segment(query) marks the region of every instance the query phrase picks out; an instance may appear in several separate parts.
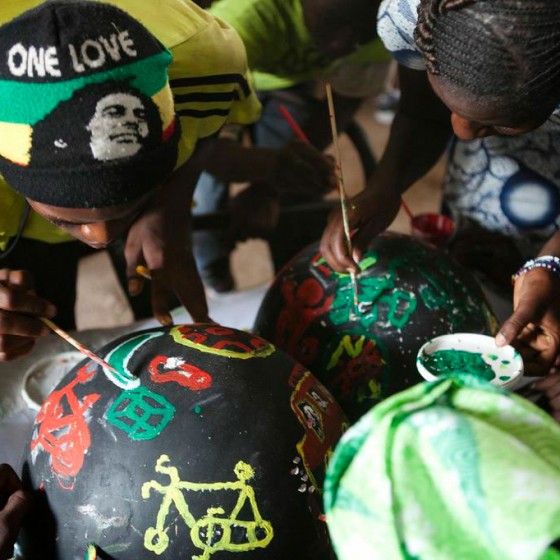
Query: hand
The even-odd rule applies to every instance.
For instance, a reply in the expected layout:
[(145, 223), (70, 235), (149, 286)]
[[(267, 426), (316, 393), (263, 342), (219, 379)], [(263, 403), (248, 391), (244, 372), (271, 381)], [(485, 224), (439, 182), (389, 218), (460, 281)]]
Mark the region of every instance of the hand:
[(303, 199), (315, 200), (336, 188), (337, 184), (333, 159), (329, 156), (324, 155), (311, 145), (298, 141), (293, 141), (277, 150), (276, 163), (271, 170), (269, 181), (281, 197), (297, 196)]
[(554, 366), (549, 375), (545, 376), (544, 378), (534, 383), (530, 388), (538, 391), (542, 391), (545, 395), (547, 399), (551, 414), (556, 420), (560, 422), (560, 360), (557, 359)]
[(353, 253), (349, 255), (344, 231), (342, 214), (340, 208), (335, 208), (329, 216), (327, 226), (322, 236), (320, 250), (330, 266), (336, 271), (341, 272), (353, 271), (358, 272), (358, 263), (362, 257), (363, 250), (374, 237), (385, 230), (391, 223), (399, 210), (400, 204), (400, 196), (397, 192), (390, 189), (384, 191), (369, 187), (348, 201), (348, 212), (349, 228), (351, 232), (355, 232), (352, 237)]
[(551, 368), (557, 359), (560, 347), (560, 279), (545, 268), (536, 268), (525, 273), (515, 281), (513, 302), (514, 306), (514, 312), (503, 324), (496, 338), (496, 343), (500, 346), (513, 343), (519, 350), (523, 358), (525, 366), (525, 373), (529, 376), (539, 376), (548, 374)]
[(267, 238), (278, 222), (280, 211), (280, 206), (277, 195), (268, 188), (266, 184), (259, 183), (248, 187), (235, 196), (230, 202), (230, 209), (231, 221), (229, 237), (234, 241), (243, 241), (250, 238)]
[(0, 464), (0, 560), (6, 560), (12, 556), (13, 546), (15, 542), (24, 516), (30, 506), (30, 497), (23, 489), (22, 483), (12, 468), (6, 464)]
[(202, 282), (198, 274), (193, 256), (190, 235), (190, 216), (183, 208), (189, 202), (183, 202), (182, 208), (174, 208), (169, 205), (164, 207), (157, 204), (147, 210), (137, 219), (128, 232), (124, 253), (127, 264), (128, 290), (131, 296), (138, 295), (144, 287), (144, 280), (138, 276), (136, 269), (138, 265), (145, 265), (151, 273), (152, 306), (155, 318), (163, 325), (169, 325), (173, 323), (170, 312), (169, 293), (173, 291), (190, 314), (194, 322), (209, 322), (208, 309)]
[(20, 270), (0, 269), (0, 361), (8, 361), (29, 353), (33, 347), (37, 338), (49, 334), (50, 329), (38, 318), (42, 316), (53, 318), (56, 314), (56, 308), (49, 302), (35, 295), (33, 288), (33, 278), (29, 272)]

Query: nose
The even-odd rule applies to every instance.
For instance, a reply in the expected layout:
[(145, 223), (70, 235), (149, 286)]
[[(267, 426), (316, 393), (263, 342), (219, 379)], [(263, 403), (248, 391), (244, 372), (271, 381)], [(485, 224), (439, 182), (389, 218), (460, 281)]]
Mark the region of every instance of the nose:
[(468, 141), (488, 136), (493, 133), (491, 127), (464, 118), (452, 112), (451, 119), (452, 128), (454, 132), (459, 139)]
[(118, 237), (121, 233), (120, 228), (118, 229), (109, 222), (99, 222), (97, 223), (84, 224), (80, 228), (80, 232), (82, 241), (94, 248), (101, 249), (106, 247)]

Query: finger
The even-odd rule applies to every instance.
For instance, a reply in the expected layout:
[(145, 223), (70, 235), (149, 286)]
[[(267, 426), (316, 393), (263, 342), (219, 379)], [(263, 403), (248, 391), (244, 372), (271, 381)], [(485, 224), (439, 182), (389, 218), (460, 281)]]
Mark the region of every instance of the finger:
[(0, 335), (13, 335), (23, 337), (37, 338), (49, 334), (50, 330), (40, 319), (22, 314), (0, 310)]
[(553, 374), (547, 376), (540, 380), (535, 382), (533, 386), (536, 390), (543, 391), (547, 391), (556, 385), (560, 386), (560, 374)]
[(208, 311), (208, 307), (204, 287), (195, 265), (194, 260), (191, 256), (188, 257), (187, 266), (183, 274), (179, 276), (181, 282), (174, 286), (174, 290), (180, 301), (185, 307), (191, 316), (194, 322), (210, 322)]
[(126, 265), (127, 289), (129, 295), (133, 297), (138, 295), (143, 291), (145, 282), (137, 273), (137, 267), (145, 264), (143, 260), (142, 247), (140, 242), (132, 238), (134, 236), (128, 236), (125, 245), (124, 254)]
[(24, 488), (19, 478), (13, 468), (8, 464), (0, 464), (0, 508), (3, 507), (6, 500), (1, 499), (3, 496), (7, 496), (18, 490)]
[(26, 337), (4, 335), (0, 335), (0, 361), (7, 361), (15, 359), (27, 354), (33, 349), (35, 343), (35, 339)]
[(155, 317), (163, 326), (169, 326), (173, 324), (173, 321), (170, 313), (168, 296), (169, 290), (165, 283), (163, 270), (159, 269), (152, 269), (151, 272), (152, 277), (151, 286), (151, 295), (152, 309)]
[[(21, 489), (12, 494), (9, 498), (5, 506), (0, 513), (0, 551), (4, 551), (8, 552), (13, 546), (16, 540), (25, 514), (28, 510), (30, 506), (30, 497)], [(6, 558), (10, 558), (9, 554)]]
[(32, 274), (26, 270), (18, 270), (4, 269), (0, 275), (0, 281), (5, 283), (11, 287), (20, 289), (23, 291), (34, 290), (34, 279)]
[(343, 231), (342, 224), (335, 224), (331, 223), (327, 227), (323, 234), (320, 245), (320, 252), (334, 271), (347, 273), (349, 269), (358, 272), (358, 266), (348, 253), (347, 247)]
[(504, 346), (513, 342), (522, 332), (525, 327), (530, 323), (534, 321), (535, 310), (530, 302), (521, 301), (514, 312), (502, 325), (495, 339), (497, 346)]
[(0, 286), (0, 309), (6, 311), (17, 313), (22, 313), (35, 316), (45, 316), (51, 318), (55, 316), (57, 311), (55, 306), (46, 300), (35, 295), (17, 290), (2, 284)]

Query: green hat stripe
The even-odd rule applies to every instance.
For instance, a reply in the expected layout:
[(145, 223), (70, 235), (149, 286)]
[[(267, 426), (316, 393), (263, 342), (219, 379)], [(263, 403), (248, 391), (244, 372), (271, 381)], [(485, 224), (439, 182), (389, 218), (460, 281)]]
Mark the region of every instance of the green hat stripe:
[[(167, 72), (163, 71), (171, 62), (173, 56), (167, 51), (145, 59), (107, 71), (71, 80), (54, 83), (26, 83), (9, 80), (0, 80), (0, 99), (14, 99), (20, 102), (0, 105), (0, 122), (7, 122), (34, 125), (51, 112), (60, 102), (70, 99), (74, 92), (90, 84), (102, 83), (110, 80), (123, 81), (130, 80), (131, 85), (146, 95), (151, 97), (163, 88), (168, 80)], [(27, 100), (23, 104), (20, 100)]]

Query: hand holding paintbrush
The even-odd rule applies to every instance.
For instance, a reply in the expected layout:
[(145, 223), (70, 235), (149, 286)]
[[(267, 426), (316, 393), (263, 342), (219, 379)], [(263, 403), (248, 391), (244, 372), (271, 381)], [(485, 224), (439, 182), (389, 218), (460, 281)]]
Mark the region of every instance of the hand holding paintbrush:
[(56, 308), (49, 302), (37, 296), (33, 289), (33, 279), (30, 273), (26, 271), (6, 269), (0, 269), (0, 359), (9, 360), (19, 357), (31, 351), (37, 338), (46, 335), (52, 330), (75, 347), (86, 356), (102, 366), (115, 371), (113, 367), (52, 322), (50, 318), (56, 316)]

